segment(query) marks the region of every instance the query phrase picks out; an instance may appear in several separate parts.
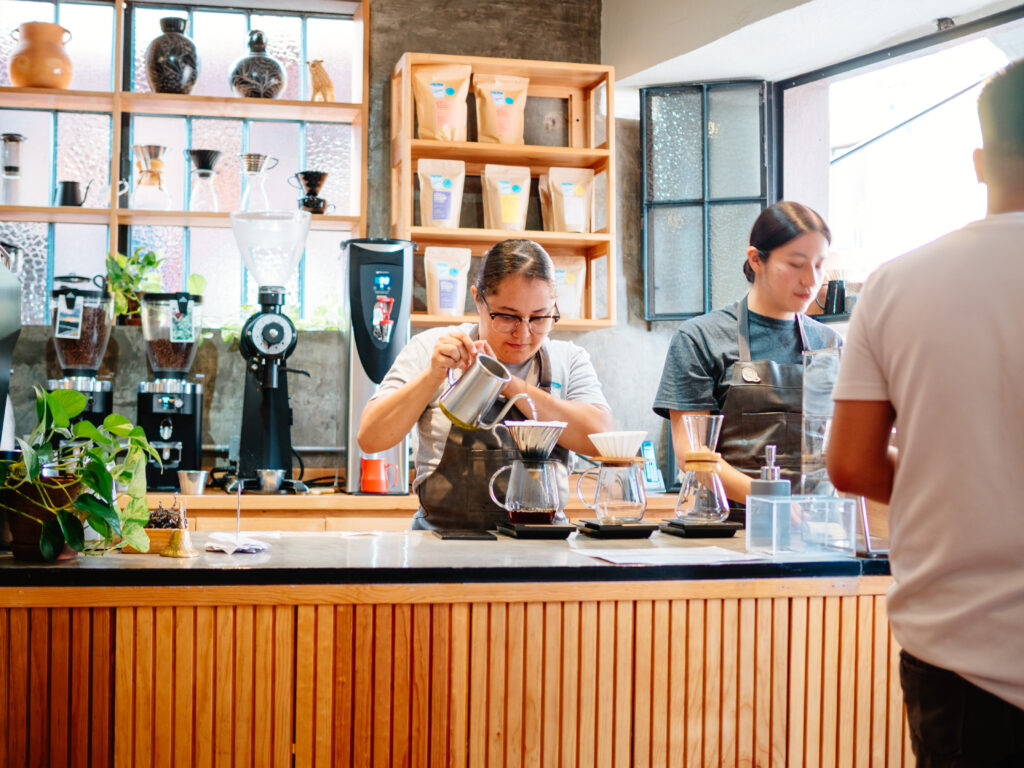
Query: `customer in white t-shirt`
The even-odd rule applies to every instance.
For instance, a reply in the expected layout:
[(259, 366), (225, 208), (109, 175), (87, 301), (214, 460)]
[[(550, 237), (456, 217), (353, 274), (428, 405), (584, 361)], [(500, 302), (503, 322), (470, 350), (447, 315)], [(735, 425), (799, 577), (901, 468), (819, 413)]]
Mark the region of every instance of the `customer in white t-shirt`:
[[(890, 561), (895, 583), (888, 596), (888, 612), (895, 637), (902, 647), (901, 675), (917, 766), (1024, 766), (1024, 483), (1024, 157), (1024, 63), (1021, 59), (993, 78), (978, 99), (985, 147), (974, 154), (978, 178), (988, 186), (988, 216), (886, 264), (871, 276), (857, 305), (833, 397), (836, 402), (827, 464), (835, 487), (890, 504)], [(892, 425), (896, 424), (898, 451), (889, 447)]]

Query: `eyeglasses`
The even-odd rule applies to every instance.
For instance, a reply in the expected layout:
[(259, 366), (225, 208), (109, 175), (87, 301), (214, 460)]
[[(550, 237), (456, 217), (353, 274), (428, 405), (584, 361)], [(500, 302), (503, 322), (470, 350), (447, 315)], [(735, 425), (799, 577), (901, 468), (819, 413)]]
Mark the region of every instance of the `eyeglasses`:
[(543, 334), (549, 332), (560, 318), (556, 306), (554, 315), (536, 316), (526, 318), (513, 314), (492, 312), (484, 297), (479, 297), (485, 307), (495, 330), (501, 333), (515, 333), (519, 328), (523, 320), (527, 320), (531, 334)]

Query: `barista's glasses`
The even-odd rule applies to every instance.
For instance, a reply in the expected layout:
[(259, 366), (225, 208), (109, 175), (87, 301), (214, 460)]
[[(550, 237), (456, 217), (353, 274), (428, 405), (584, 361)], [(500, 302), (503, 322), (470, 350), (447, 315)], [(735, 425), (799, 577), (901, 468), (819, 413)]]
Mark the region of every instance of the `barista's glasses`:
[(481, 294), (480, 299), (485, 307), (495, 330), (501, 333), (514, 334), (525, 319), (528, 323), (530, 332), (536, 335), (545, 334), (551, 331), (554, 325), (560, 318), (556, 305), (553, 315), (533, 316), (528, 318), (512, 314), (496, 312), (492, 312), (485, 299)]

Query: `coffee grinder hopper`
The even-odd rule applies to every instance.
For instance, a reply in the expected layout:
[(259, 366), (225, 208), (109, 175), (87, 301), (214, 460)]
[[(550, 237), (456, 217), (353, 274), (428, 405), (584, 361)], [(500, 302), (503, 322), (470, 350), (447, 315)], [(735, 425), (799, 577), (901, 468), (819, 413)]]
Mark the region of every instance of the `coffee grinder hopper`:
[(237, 244), (246, 266), (260, 287), (269, 286), (285, 287), (288, 281), (295, 273), (304, 248), (311, 218), (310, 213), (303, 211), (259, 211), (255, 212), (231, 212), (232, 227)]
[(525, 421), (506, 421), (504, 424), (524, 459), (547, 459), (550, 455), (567, 423), (559, 421), (552, 421), (548, 422), (529, 420)]

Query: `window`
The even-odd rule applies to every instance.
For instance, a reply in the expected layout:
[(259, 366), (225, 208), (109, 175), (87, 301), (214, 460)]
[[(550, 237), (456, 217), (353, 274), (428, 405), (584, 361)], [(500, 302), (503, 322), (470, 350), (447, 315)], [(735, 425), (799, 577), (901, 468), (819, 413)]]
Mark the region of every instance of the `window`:
[(644, 138), (643, 156), (645, 320), (681, 319), (698, 315), (741, 298), (748, 288), (741, 269), (751, 225), (769, 201), (769, 190), (773, 189), (768, 149), (768, 87), (762, 81), (653, 87), (641, 90), (641, 133)]

